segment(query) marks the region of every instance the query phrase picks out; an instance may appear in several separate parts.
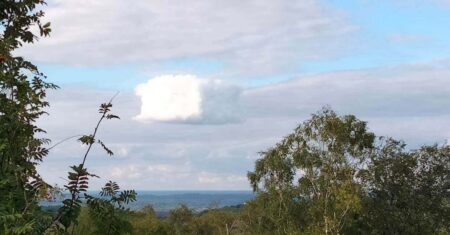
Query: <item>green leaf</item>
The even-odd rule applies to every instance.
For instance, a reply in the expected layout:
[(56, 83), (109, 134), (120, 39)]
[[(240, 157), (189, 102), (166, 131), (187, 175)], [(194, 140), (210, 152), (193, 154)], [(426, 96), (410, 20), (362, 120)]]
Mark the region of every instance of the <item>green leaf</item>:
[(107, 153), (108, 155), (112, 156), (114, 153), (100, 140), (98, 140), (98, 142), (103, 148)]

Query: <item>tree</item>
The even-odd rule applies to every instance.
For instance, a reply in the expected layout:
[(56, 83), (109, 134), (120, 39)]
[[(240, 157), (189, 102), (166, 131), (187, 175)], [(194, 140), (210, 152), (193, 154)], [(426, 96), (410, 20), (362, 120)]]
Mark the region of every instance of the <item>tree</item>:
[(204, 235), (215, 234), (220, 235), (239, 234), (243, 234), (247, 229), (243, 220), (240, 218), (239, 213), (237, 213), (232, 210), (225, 208), (217, 209), (219, 208), (213, 208), (215, 209), (210, 209), (200, 212), (195, 218), (193, 222), (193, 234), (200, 235)]
[(361, 210), (361, 199), (362, 189), (358, 181), (359, 175), (365, 166), (364, 162), (370, 155), (374, 148), (374, 141), (375, 135), (367, 130), (366, 122), (361, 121), (350, 115), (339, 117), (331, 109), (325, 108), (320, 112), (313, 115), (311, 119), (298, 126), (293, 133), (286, 137), (274, 147), (262, 153), (262, 158), (257, 160), (254, 171), (249, 173), (248, 177), (253, 187), (267, 212), (266, 216), (278, 234), (292, 234), (301, 232), (313, 234), (340, 234), (343, 229), (351, 223), (352, 217)]
[(192, 232), (192, 223), (194, 214), (192, 210), (190, 209), (185, 205), (180, 205), (179, 207), (174, 209), (170, 211), (169, 215), (168, 220), (172, 227), (173, 233), (174, 234), (180, 235), (185, 234), (191, 234)]
[[(44, 81), (45, 77), (33, 64), (18, 56), (14, 56), (13, 52), (26, 43), (34, 43), (39, 36), (48, 36), (50, 32), (50, 23), (41, 23), (44, 12), (35, 8), (46, 4), (43, 0), (27, 0), (23, 1), (11, 0), (2, 0), (0, 4), (0, 21), (1, 25), (0, 44), (0, 234), (39, 234), (53, 230), (66, 232), (71, 225), (76, 224), (80, 210), (82, 194), (88, 187), (88, 177), (97, 177), (88, 172), (85, 166), (85, 160), (94, 143), (100, 144), (109, 155), (113, 155), (112, 151), (106, 147), (102, 141), (96, 138), (96, 133), (101, 122), (105, 119), (114, 119), (119, 117), (109, 112), (112, 106), (112, 101), (102, 104), (99, 110), (101, 117), (91, 135), (82, 136), (79, 141), (88, 146), (85, 154), (82, 163), (71, 167), (73, 172), (69, 172), (69, 183), (64, 187), (71, 193), (71, 198), (64, 201), (64, 205), (53, 219), (39, 210), (38, 202), (51, 191), (51, 187), (41, 179), (36, 170), (36, 165), (40, 163), (50, 150), (44, 147), (50, 140), (43, 138), (38, 138), (37, 135), (46, 132), (35, 125), (36, 120), (42, 115), (47, 113), (43, 109), (50, 105), (45, 99), (47, 89), (57, 89), (56, 85)], [(33, 33), (37, 29), (38, 34)], [(135, 191), (123, 191), (131, 193)], [(133, 198), (130, 193), (129, 198)]]
[(140, 235), (145, 235), (149, 234), (156, 235), (169, 235), (171, 230), (169, 224), (165, 221), (158, 219), (157, 215), (152, 205), (145, 205), (140, 211), (136, 211), (131, 213), (132, 218), (131, 222), (133, 227), (133, 234)]
[[(36, 133), (44, 133), (46, 132), (35, 125), (35, 120), (45, 113), (42, 109), (49, 105), (45, 100), (47, 89), (55, 89), (55, 85), (44, 81), (45, 77), (32, 63), (19, 56), (12, 55), (14, 51), (27, 43), (34, 43), (38, 36), (48, 36), (50, 32), (50, 23), (41, 23), (41, 19), (45, 14), (41, 11), (37, 11), (36, 7), (46, 4), (43, 0), (30, 0), (24, 1), (2, 0), (0, 7), (0, 21), (1, 25), (0, 42), (0, 193), (0, 234), (28, 234), (39, 233), (40, 217), (35, 216), (38, 211), (37, 202), (49, 187), (41, 178), (34, 167), (47, 155), (48, 151), (42, 146), (50, 140), (36, 137)], [(38, 34), (34, 33), (33, 27), (38, 29)]]
[(254, 172), (247, 174), (258, 197), (247, 204), (245, 217), (251, 229), (261, 234), (431, 234), (448, 233), (450, 228), (450, 147), (434, 145), (422, 147), (416, 150), (406, 150), (406, 144), (391, 138), (380, 137), (376, 139), (374, 134), (368, 131), (365, 123), (350, 115), (340, 117), (327, 107), (296, 128), (294, 132), (286, 137), (274, 147), (262, 153), (262, 158), (257, 160)]
[(440, 147), (436, 145), (423, 147), (417, 150), (406, 151), (404, 142), (389, 139), (384, 139), (372, 157), (368, 169), (365, 173), (368, 197), (365, 204), (366, 210), (364, 220), (367, 224), (365, 229), (372, 234), (437, 234), (441, 231), (450, 231), (450, 147), (446, 146)]

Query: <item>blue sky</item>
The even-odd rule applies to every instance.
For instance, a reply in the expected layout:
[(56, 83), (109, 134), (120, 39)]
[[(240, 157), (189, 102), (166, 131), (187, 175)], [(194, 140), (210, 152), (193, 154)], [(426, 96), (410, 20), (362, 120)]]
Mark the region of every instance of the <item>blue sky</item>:
[[(351, 48), (332, 57), (296, 63), (287, 70), (267, 75), (262, 74), (238, 76), (231, 76), (229, 80), (248, 86), (257, 86), (290, 79), (295, 75), (319, 73), (346, 70), (353, 70), (396, 65), (408, 63), (421, 63), (434, 60), (445, 59), (450, 53), (450, 31), (443, 30), (443, 26), (450, 25), (450, 4), (425, 1), (376, 1), (350, 0), (341, 1), (327, 0), (322, 3), (340, 11), (349, 22), (357, 28), (350, 43), (356, 44)], [(151, 72), (148, 68), (150, 64), (136, 63), (129, 63), (104, 66), (72, 66), (61, 63), (41, 63), (40, 68), (48, 75), (50, 80), (60, 84), (86, 84), (103, 88), (132, 89), (139, 83), (146, 81), (149, 77), (167, 73), (191, 73), (203, 76), (214, 75), (228, 68), (226, 63), (217, 58), (194, 56), (181, 56), (174, 58), (151, 62)], [(107, 79), (107, 84), (103, 81)]]
[[(331, 105), (339, 114), (352, 113), (366, 120), (375, 133), (405, 140), (412, 149), (424, 144), (444, 143), (450, 136), (450, 32), (446, 27), (450, 22), (450, 2), (443, 0), (422, 1), (414, 0), (369, 1), (365, 0), (312, 0), (259, 2), (222, 1), (170, 2), (161, 0), (132, 2), (113, 0), (99, 2), (68, 0), (51, 0), (45, 10), (53, 28), (51, 37), (41, 39), (37, 44), (28, 46), (19, 52), (38, 64), (50, 81), (60, 85), (61, 89), (50, 94), (50, 116), (40, 121), (54, 141), (89, 130), (96, 117), (96, 105), (120, 90), (115, 110), (122, 118), (119, 123), (105, 124), (104, 137), (118, 156), (107, 160), (100, 151), (95, 150), (89, 165), (99, 174), (117, 181), (126, 187), (156, 190), (197, 189), (249, 189), (245, 174), (252, 169), (259, 152), (274, 144), (310, 115), (325, 105)], [(42, 173), (50, 182), (62, 184), (60, 177), (83, 150), (77, 143), (70, 142), (55, 148), (41, 168)], [(93, 184), (97, 187), (102, 184), (102, 179)]]
[(450, 7), (428, 1), (347, 1), (328, 1), (334, 6), (336, 6), (346, 12), (351, 21), (360, 27), (360, 32), (358, 36), (362, 39), (363, 48), (355, 53), (351, 53), (347, 56), (333, 63), (326, 65), (318, 65), (319, 71), (326, 71), (326, 68), (333, 70), (338, 69), (357, 69), (399, 64), (420, 62), (447, 57), (450, 51), (449, 40), (450, 42), (450, 31), (443, 30), (443, 26), (450, 24)]

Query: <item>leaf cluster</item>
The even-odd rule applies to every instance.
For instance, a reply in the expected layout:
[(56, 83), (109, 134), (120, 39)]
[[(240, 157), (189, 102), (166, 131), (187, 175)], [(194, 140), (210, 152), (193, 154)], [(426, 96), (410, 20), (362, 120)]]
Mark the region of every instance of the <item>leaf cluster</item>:
[(86, 195), (87, 203), (91, 217), (96, 225), (98, 231), (108, 235), (113, 234), (123, 234), (131, 231), (131, 224), (120, 216), (129, 211), (125, 207), (125, 205), (136, 200), (136, 192), (133, 190), (125, 190), (120, 192), (120, 187), (114, 182), (109, 181), (102, 189), (100, 193), (100, 197), (95, 197)]

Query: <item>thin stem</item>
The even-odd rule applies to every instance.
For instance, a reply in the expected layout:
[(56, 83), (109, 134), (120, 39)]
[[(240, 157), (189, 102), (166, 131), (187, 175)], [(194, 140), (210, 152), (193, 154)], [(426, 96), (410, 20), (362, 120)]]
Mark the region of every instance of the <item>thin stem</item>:
[(78, 134), (80, 135), (76, 135), (68, 137), (58, 142), (52, 146), (47, 149), (48, 150), (50, 150), (62, 143), (63, 143), (71, 139), (82, 136), (83, 135)]
[[(83, 160), (80, 166), (80, 169), (83, 169), (85, 164), (86, 159), (92, 147), (95, 142), (95, 137), (97, 133), (99, 127), (101, 123), (105, 117), (108, 111), (105, 110), (102, 115), (97, 124), (92, 135), (92, 140), (89, 144), (88, 149), (87, 149), (83, 158)], [(69, 208), (71, 211), (75, 202), (79, 197), (79, 193), (78, 192), (74, 192), (73, 194), (72, 192), (72, 198), (71, 203)], [(79, 181), (80, 177), (80, 175), (77, 175), (76, 183), (75, 184), (75, 188), (78, 188)], [(72, 229), (71, 234), (73, 235), (74, 233), (74, 227), (72, 227)], [(112, 103), (107, 103), (110, 104)]]
[(105, 111), (99, 120), (94, 130), (94, 132), (92, 136), (93, 141), (89, 144), (87, 151), (86, 151), (82, 161), (81, 168), (83, 168), (85, 164), (86, 159), (92, 147), (95, 142), (95, 138), (99, 127), (102, 121), (105, 117), (107, 113), (107, 111)]

